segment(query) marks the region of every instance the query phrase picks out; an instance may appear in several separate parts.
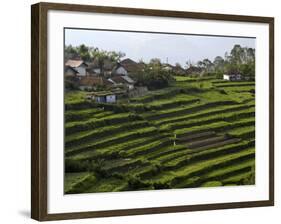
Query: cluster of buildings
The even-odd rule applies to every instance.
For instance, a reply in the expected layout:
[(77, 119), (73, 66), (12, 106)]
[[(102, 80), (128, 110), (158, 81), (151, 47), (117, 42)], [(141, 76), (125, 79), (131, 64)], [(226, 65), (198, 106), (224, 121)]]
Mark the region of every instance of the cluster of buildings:
[(138, 70), (139, 68), (139, 64), (130, 59), (126, 59), (118, 63), (114, 64), (114, 63), (106, 60), (101, 67), (96, 60), (90, 63), (87, 63), (82, 60), (70, 60), (66, 61), (65, 66), (65, 75), (66, 79), (75, 79), (79, 88), (82, 90), (92, 89), (95, 90), (95, 88), (103, 86), (106, 87), (111, 87), (120, 85), (124, 85), (130, 90), (134, 88), (135, 81), (129, 76), (129, 74)]
[[(140, 87), (142, 88), (135, 87), (136, 81), (132, 79), (132, 75), (137, 72), (143, 70), (145, 65), (142, 61), (138, 63), (133, 60), (129, 58), (127, 58), (117, 63), (106, 59), (102, 62), (102, 66), (100, 65), (98, 60), (94, 60), (91, 62), (86, 62), (80, 59), (71, 59), (66, 61), (64, 70), (65, 78), (68, 81), (73, 83), (81, 90), (85, 90), (89, 91), (88, 98), (93, 99), (98, 102), (116, 102), (117, 98), (120, 96), (130, 92), (133, 94), (136, 93), (140, 94), (145, 91), (145, 87)], [(166, 63), (161, 65), (165, 70), (170, 71), (176, 74), (185, 75), (187, 71), (179, 66), (174, 66), (170, 64)]]
[(81, 90), (85, 90), (89, 91), (88, 98), (92, 99), (98, 102), (108, 102), (112, 103), (116, 102), (117, 98), (135, 89), (135, 81), (129, 75), (141, 69), (142, 69), (142, 65), (128, 58), (116, 63), (114, 63), (108, 60), (104, 60), (102, 67), (99, 63), (99, 61), (95, 60), (91, 62), (85, 62), (82, 60), (70, 60), (66, 61), (64, 73), (65, 73), (65, 79), (73, 83)]

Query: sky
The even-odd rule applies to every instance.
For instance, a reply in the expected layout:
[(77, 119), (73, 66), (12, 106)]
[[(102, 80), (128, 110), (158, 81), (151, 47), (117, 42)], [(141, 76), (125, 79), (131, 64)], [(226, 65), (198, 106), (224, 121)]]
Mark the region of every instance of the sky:
[(178, 62), (183, 66), (189, 61), (195, 63), (200, 60), (207, 58), (212, 61), (216, 56), (220, 56), (224, 57), (225, 52), (230, 52), (232, 48), (235, 44), (239, 44), (243, 47), (248, 47), (255, 48), (255, 38), (235, 37), (224, 37), (210, 36), (166, 34), (131, 32), (94, 30), (70, 29), (65, 29), (65, 45), (77, 46), (83, 44), (93, 47), (97, 47), (100, 49), (110, 51), (120, 51), (126, 54), (125, 58), (130, 58), (136, 61), (141, 59), (145, 62), (149, 62), (151, 58), (158, 58), (165, 63), (167, 62), (173, 65)]

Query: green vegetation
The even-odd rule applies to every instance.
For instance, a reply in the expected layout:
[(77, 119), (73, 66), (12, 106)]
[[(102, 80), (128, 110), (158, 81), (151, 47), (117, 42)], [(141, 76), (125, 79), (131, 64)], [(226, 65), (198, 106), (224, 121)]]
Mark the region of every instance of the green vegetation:
[(136, 81), (137, 79), (137, 85), (143, 86), (147, 86), (150, 89), (161, 89), (161, 88), (170, 86), (175, 80), (172, 74), (168, 71), (162, 68), (161, 63), (154, 63), (152, 62), (146, 65), (145, 65), (143, 69), (137, 72), (133, 76)]
[[(214, 187), (255, 184), (255, 83), (251, 81), (229, 82), (219, 79), (214, 75), (209, 76), (193, 77), (175, 76), (166, 83), (161, 84), (162, 89), (155, 90), (151, 82), (150, 91), (144, 96), (130, 99), (130, 103), (104, 104), (87, 101), (83, 91), (70, 91), (65, 93), (65, 193), (77, 193), (100, 192), (195, 187)], [(161, 73), (165, 77), (162, 71), (157, 71), (153, 76)], [(155, 85), (159, 86), (158, 80)]]

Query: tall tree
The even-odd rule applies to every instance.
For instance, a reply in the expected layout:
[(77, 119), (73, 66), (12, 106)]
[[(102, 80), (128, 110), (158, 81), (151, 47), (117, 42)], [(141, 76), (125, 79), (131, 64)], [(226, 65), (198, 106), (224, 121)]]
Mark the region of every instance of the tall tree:
[(202, 61), (203, 63), (203, 65), (206, 72), (211, 72), (213, 64), (208, 58), (206, 58)]
[(161, 66), (161, 60), (158, 58), (152, 58), (149, 63), (149, 64), (154, 65)]
[(204, 64), (202, 60), (201, 62), (200, 59), (197, 63), (197, 66), (200, 68), (204, 68)]
[(110, 61), (115, 63), (120, 61), (123, 56), (124, 58), (125, 54), (121, 52), (109, 51), (100, 50), (97, 48), (93, 48), (91, 52), (91, 55), (93, 59), (97, 60), (97, 62), (101, 72), (101, 74), (104, 74), (104, 67), (106, 60)]
[(243, 60), (245, 57), (245, 52), (244, 50), (240, 45), (236, 44), (232, 49), (230, 53), (231, 59), (230, 59), (232, 64), (234, 64), (238, 66), (241, 64), (242, 64)]
[(77, 47), (77, 51), (81, 58), (85, 61), (90, 61), (91, 57), (89, 50), (90, 50), (89, 47), (85, 46), (87, 45), (82, 44), (81, 45)]
[(225, 61), (224, 60), (221, 56), (217, 56), (217, 58), (216, 56), (213, 62), (214, 68), (216, 72), (223, 72), (224, 66)]
[(65, 45), (65, 56), (64, 54), (65, 61), (69, 60), (70, 59), (78, 58), (79, 56), (79, 55), (76, 48), (71, 45), (67, 45), (66, 47)]

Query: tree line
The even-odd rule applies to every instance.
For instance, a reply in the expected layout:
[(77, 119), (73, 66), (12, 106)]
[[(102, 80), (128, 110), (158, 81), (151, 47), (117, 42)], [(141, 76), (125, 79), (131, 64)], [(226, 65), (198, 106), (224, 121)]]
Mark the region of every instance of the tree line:
[(92, 62), (96, 60), (101, 72), (102, 74), (104, 70), (104, 65), (106, 60), (116, 63), (120, 61), (123, 56), (124, 58), (125, 54), (125, 53), (122, 52), (110, 51), (103, 50), (96, 47), (89, 47), (83, 44), (80, 45), (75, 47), (71, 45), (69, 45), (65, 46), (65, 53), (64, 57), (66, 61), (70, 59), (81, 59), (86, 62)]
[(186, 64), (188, 67), (192, 66), (196, 66), (204, 71), (205, 74), (212, 73), (214, 73), (220, 76), (225, 73), (239, 73), (245, 76), (247, 76), (251, 78), (254, 78), (255, 74), (255, 49), (251, 48), (243, 47), (237, 44), (232, 49), (229, 54), (227, 51), (224, 56), (225, 57), (220, 56), (216, 56), (213, 61), (213, 62), (207, 58), (204, 59), (199, 61), (194, 65), (188, 61)]

